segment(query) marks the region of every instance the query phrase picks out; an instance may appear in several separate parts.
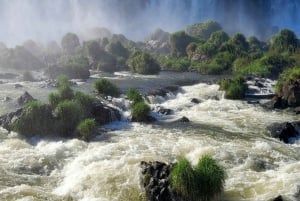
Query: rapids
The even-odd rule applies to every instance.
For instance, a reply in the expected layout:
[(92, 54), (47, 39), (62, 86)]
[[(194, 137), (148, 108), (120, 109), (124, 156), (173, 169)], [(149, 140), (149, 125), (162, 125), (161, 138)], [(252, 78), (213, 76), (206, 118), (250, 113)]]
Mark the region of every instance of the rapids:
[[(111, 130), (96, 137), (92, 142), (88, 143), (75, 139), (70, 140), (60, 139), (24, 139), (15, 133), (9, 133), (4, 130), (0, 130), (0, 200), (12, 201), (16, 200), (23, 201), (49, 200), (58, 201), (66, 200), (95, 201), (135, 201), (142, 200), (142, 190), (139, 184), (139, 162), (144, 161), (155, 161), (174, 162), (180, 156), (186, 156), (194, 165), (202, 154), (210, 154), (215, 158), (225, 167), (227, 175), (225, 190), (222, 200), (235, 201), (246, 201), (251, 200), (262, 201), (277, 197), (279, 193), (289, 200), (296, 200), (297, 187), (300, 183), (300, 142), (291, 145), (285, 144), (275, 139), (267, 137), (265, 127), (273, 122), (293, 121), (300, 118), (284, 111), (269, 111), (255, 105), (250, 105), (242, 101), (224, 100), (222, 92), (217, 91), (219, 85), (200, 83), (189, 86), (184, 86), (178, 94), (171, 94), (166, 98), (150, 98), (152, 107), (159, 105), (175, 110), (174, 114), (170, 116), (159, 115), (160, 122), (152, 124), (129, 123), (125, 120), (120, 122), (114, 122), (105, 126)], [(110, 78), (124, 88), (137, 85), (141, 88), (170, 84), (183, 80), (182, 74), (177, 74), (181, 78), (151, 77), (133, 77), (129, 75), (119, 74)], [(33, 83), (23, 82), (24, 89), (17, 89), (13, 87), (14, 83), (8, 82), (0, 85), (1, 94), (0, 100), (7, 96), (15, 97), (26, 89), (36, 98), (46, 100), (47, 94), (55, 89), (49, 88), (41, 88), (41, 82)], [(0, 102), (1, 114), (11, 109), (14, 105), (10, 103)], [(183, 116), (188, 117), (192, 122), (175, 124), (171, 122)], [(90, 86), (91, 80), (74, 88), (92, 91)], [(194, 97), (200, 100), (201, 104), (194, 104), (189, 101)], [(195, 78), (197, 82), (203, 78)]]

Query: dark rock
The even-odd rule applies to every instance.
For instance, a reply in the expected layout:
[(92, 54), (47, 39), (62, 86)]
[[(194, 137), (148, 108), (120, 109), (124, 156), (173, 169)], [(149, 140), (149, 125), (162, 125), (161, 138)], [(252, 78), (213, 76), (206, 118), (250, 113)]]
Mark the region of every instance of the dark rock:
[(32, 101), (35, 100), (26, 90), (24, 93), (25, 94), (22, 94), (17, 100), (17, 104), (18, 102), (19, 106), (23, 106), (27, 103)]
[(172, 198), (172, 194), (170, 186), (169, 178), (168, 178), (170, 173), (171, 165), (164, 163), (156, 161), (154, 162), (146, 162), (142, 161), (140, 165), (141, 169), (141, 183), (145, 190), (147, 201), (169, 201), (173, 200)]
[(184, 116), (176, 121), (181, 122), (186, 123), (191, 121), (186, 117)]
[(173, 93), (179, 90), (179, 86), (175, 85), (171, 86), (169, 86), (162, 88), (156, 89), (152, 89), (147, 92), (147, 96), (161, 96), (163, 97), (167, 95), (167, 93), (173, 92), (171, 93)]
[(17, 74), (9, 73), (0, 73), (0, 79), (13, 79), (17, 77), (18, 75)]
[(97, 100), (98, 101), (94, 101), (92, 107), (92, 112), (91, 112), (95, 119), (97, 123), (102, 124), (102, 125), (113, 121), (118, 121), (121, 119), (121, 115), (119, 111), (116, 109), (103, 104), (101, 101)]
[(171, 115), (173, 112), (173, 110), (159, 106), (157, 108), (156, 107), (154, 111), (160, 114), (167, 115)]
[(200, 100), (196, 98), (192, 98), (191, 102), (197, 104), (199, 104), (201, 101)]
[(298, 107), (294, 108), (295, 115), (296, 113), (297, 115), (300, 114), (300, 107)]
[(288, 107), (288, 102), (281, 97), (276, 96), (274, 97), (269, 101), (261, 105), (264, 107), (268, 109), (284, 109)]
[(23, 108), (21, 108), (17, 110), (16, 111), (5, 114), (1, 116), (0, 117), (0, 126), (4, 128), (9, 131), (13, 130), (12, 129), (13, 124), (15, 121), (15, 120), (19, 119), (23, 112)]
[(294, 195), (295, 198), (297, 198), (297, 200), (300, 200), (300, 185), (297, 185), (297, 189), (295, 194)]
[(267, 130), (269, 130), (271, 137), (278, 138), (285, 143), (289, 143), (290, 142), (289, 139), (292, 138), (297, 137), (299, 134), (296, 127), (298, 127), (297, 123), (293, 123), (288, 122), (284, 123), (275, 123), (267, 127)]
[(24, 86), (20, 84), (15, 84), (14, 87), (17, 88), (22, 88)]
[(279, 195), (279, 196), (273, 199), (273, 201), (284, 201), (281, 195)]

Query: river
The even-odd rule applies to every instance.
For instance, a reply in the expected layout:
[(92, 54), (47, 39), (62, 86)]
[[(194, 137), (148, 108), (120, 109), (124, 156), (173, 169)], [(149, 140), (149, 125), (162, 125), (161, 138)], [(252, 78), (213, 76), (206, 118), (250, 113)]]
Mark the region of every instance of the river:
[[(140, 89), (145, 89), (179, 83), (187, 79), (189, 83), (204, 81), (206, 82), (183, 87), (177, 95), (171, 94), (166, 98), (150, 98), (152, 107), (160, 105), (174, 110), (174, 114), (169, 116), (156, 116), (160, 119), (159, 123), (150, 124), (130, 123), (124, 119), (120, 122), (113, 122), (106, 126), (109, 130), (88, 143), (77, 139), (68, 140), (64, 139), (24, 139), (15, 133), (9, 133), (2, 129), (0, 133), (0, 200), (15, 201), (37, 201), (42, 200), (65, 201), (135, 201), (142, 200), (142, 190), (139, 184), (139, 165), (141, 161), (155, 161), (174, 162), (179, 156), (186, 156), (194, 165), (203, 154), (209, 154), (216, 159), (224, 166), (227, 174), (225, 190), (221, 200), (228, 201), (246, 201), (250, 200), (263, 201), (282, 195), (289, 200), (297, 200), (295, 194), (300, 183), (300, 141), (293, 144), (285, 144), (266, 135), (266, 126), (275, 122), (293, 121), (300, 118), (285, 111), (268, 111), (256, 105), (250, 105), (243, 101), (234, 101), (224, 99), (216, 84), (206, 83), (213, 78), (191, 74), (169, 73), (165, 72), (158, 76), (134, 76), (121, 73), (107, 77), (114, 81), (124, 90), (135, 85)], [(47, 96), (55, 88), (43, 87), (43, 82), (20, 82), (16, 81), (5, 81), (0, 85), (1, 95), (0, 112), (2, 114), (14, 108), (14, 99), (25, 90), (29, 91), (33, 96), (46, 102)], [(91, 83), (95, 80), (91, 78), (88, 82), (75, 87), (75, 89), (92, 92)], [(171, 122), (183, 116), (188, 117), (191, 122), (175, 124)], [(192, 97), (201, 100), (200, 104), (191, 103)], [(23, 88), (14, 88), (16, 83), (22, 84)], [(5, 101), (7, 97), (11, 97), (12, 101)], [(128, 115), (128, 111), (123, 114)]]

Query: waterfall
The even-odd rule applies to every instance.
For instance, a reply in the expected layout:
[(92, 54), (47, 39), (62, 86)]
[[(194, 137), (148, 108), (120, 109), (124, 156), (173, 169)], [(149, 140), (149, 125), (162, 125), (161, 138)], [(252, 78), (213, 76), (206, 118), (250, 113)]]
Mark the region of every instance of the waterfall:
[(296, 0), (253, 0), (249, 1), (245, 0), (138, 0), (91, 0), (87, 2), (82, 0), (46, 0), (42, 1), (38, 0), (25, 1), (13, 0), (2, 0), (0, 3), (0, 23), (5, 27), (0, 34), (0, 40), (10, 45), (20, 44), (26, 40), (31, 39), (43, 42), (51, 40), (56, 40), (60, 41), (62, 36), (67, 32), (75, 32), (83, 35), (94, 27), (107, 27), (115, 33), (121, 33), (133, 40), (142, 40), (157, 28), (159, 27), (167, 31), (172, 32), (182, 29), (188, 25), (209, 19), (213, 19), (221, 23), (225, 31), (231, 34), (237, 32), (241, 32), (247, 35), (257, 35), (264, 40), (268, 35), (276, 33), (279, 29), (288, 28), (294, 30), (299, 36), (300, 30), (298, 24), (300, 17), (300, 1)]

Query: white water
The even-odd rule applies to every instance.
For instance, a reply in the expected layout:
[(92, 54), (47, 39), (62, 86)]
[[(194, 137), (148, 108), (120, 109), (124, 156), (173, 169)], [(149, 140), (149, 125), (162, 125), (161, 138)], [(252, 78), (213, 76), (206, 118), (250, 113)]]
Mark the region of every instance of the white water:
[[(193, 86), (183, 87), (183, 92), (179, 93), (176, 97), (172, 96), (160, 105), (176, 110), (175, 114), (167, 118), (161, 123), (149, 125), (145, 124), (122, 122), (116, 122), (107, 126), (120, 129), (103, 134), (90, 143), (77, 140), (69, 140), (57, 139), (51, 141), (47, 140), (31, 139), (27, 142), (16, 134), (0, 130), (0, 200), (20, 200), (24, 201), (39, 200), (65, 200), (100, 201), (138, 200), (138, 196), (142, 191), (139, 186), (139, 164), (142, 160), (151, 161), (158, 160), (168, 162), (173, 162), (180, 156), (186, 156), (193, 164), (204, 154), (210, 154), (219, 161), (225, 167), (227, 174), (225, 190), (222, 200), (234, 201), (251, 200), (261, 201), (274, 198), (280, 194), (291, 200), (297, 200), (294, 196), (300, 183), (300, 164), (299, 159), (300, 143), (289, 145), (265, 136), (265, 127), (271, 123), (296, 120), (297, 117), (281, 111), (266, 111), (258, 106), (250, 105), (240, 101), (232, 101), (223, 99), (217, 85), (198, 84)], [(190, 124), (175, 124), (170, 121), (185, 116), (192, 120)], [(198, 106), (189, 102), (193, 98), (197, 98), (202, 101)], [(32, 87), (34, 86), (25, 84), (34, 94), (38, 94)], [(266, 168), (259, 168), (262, 162)]]

